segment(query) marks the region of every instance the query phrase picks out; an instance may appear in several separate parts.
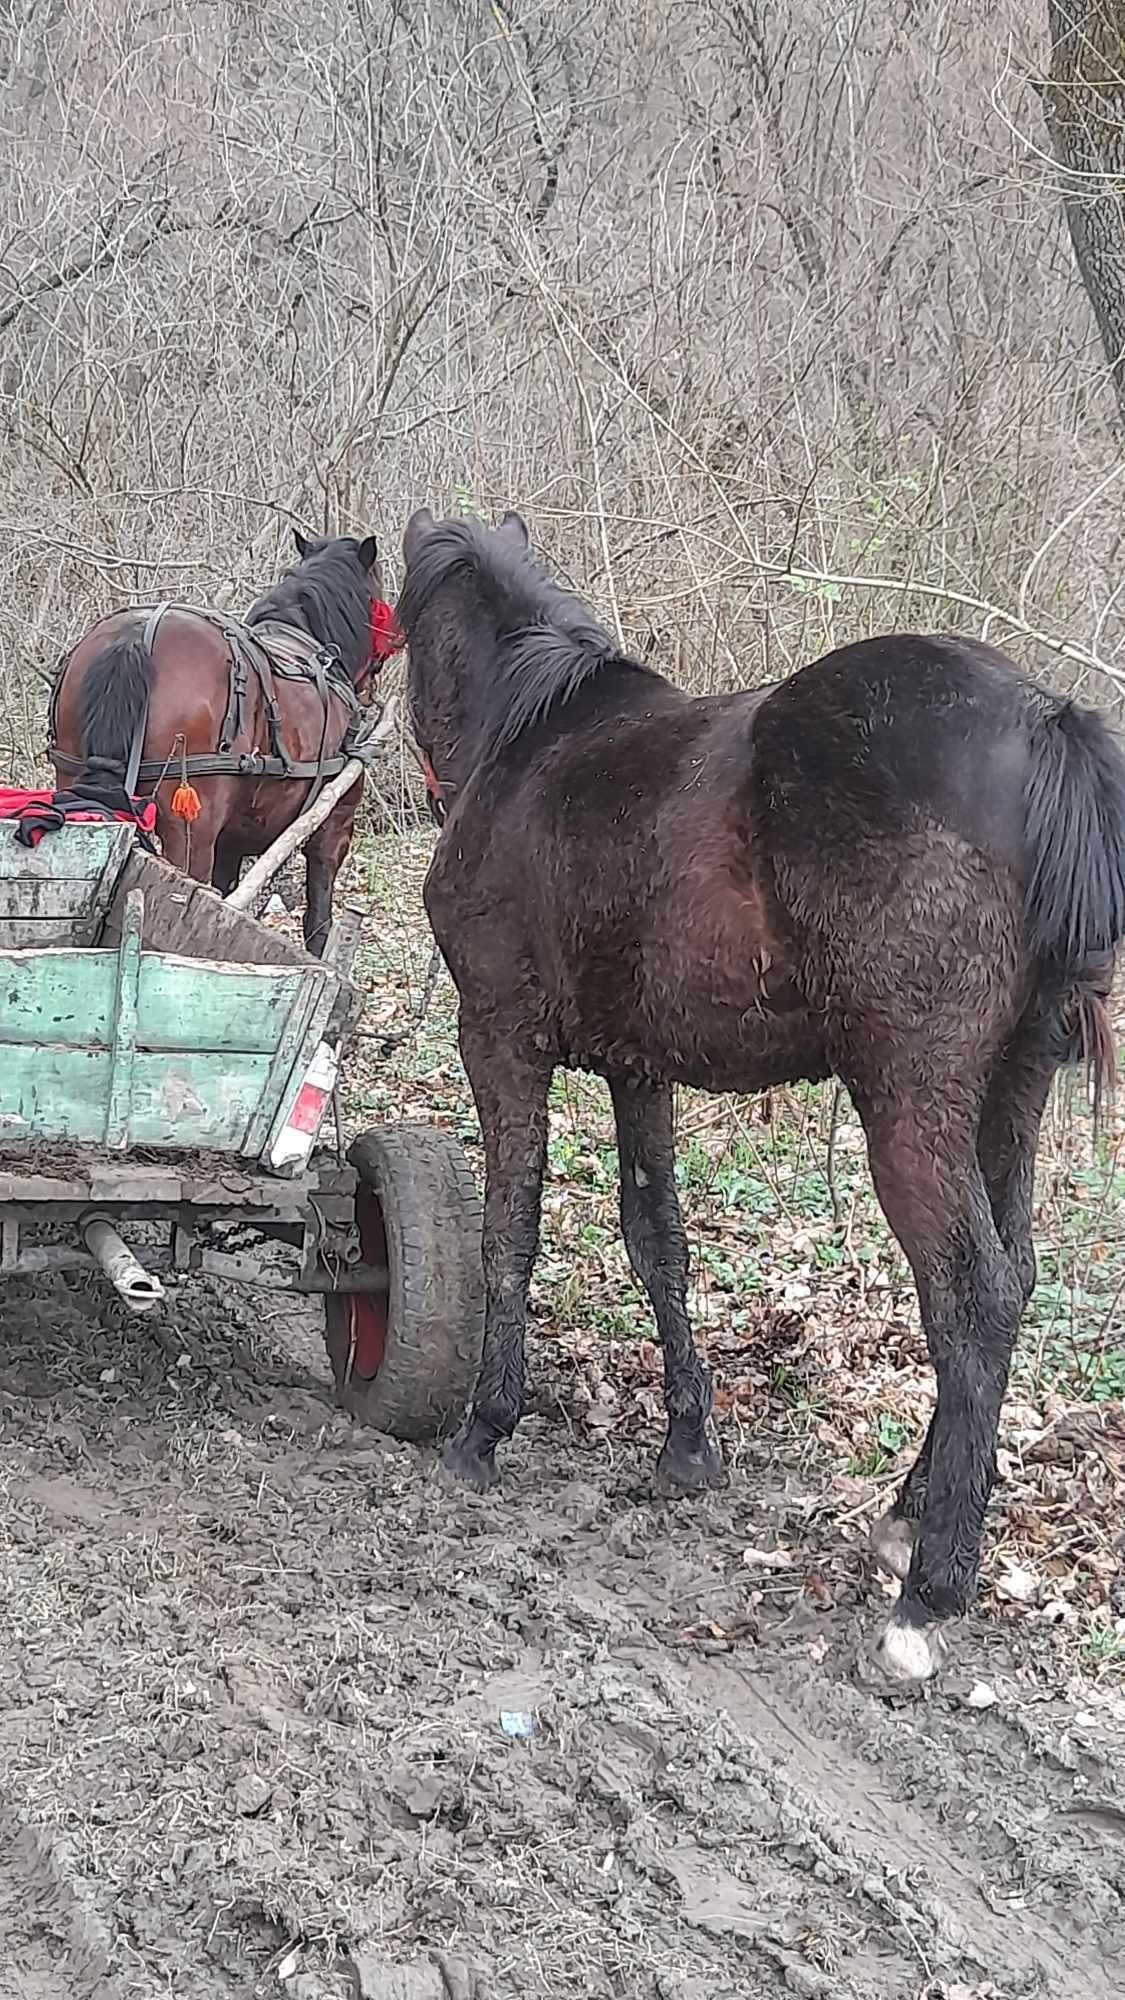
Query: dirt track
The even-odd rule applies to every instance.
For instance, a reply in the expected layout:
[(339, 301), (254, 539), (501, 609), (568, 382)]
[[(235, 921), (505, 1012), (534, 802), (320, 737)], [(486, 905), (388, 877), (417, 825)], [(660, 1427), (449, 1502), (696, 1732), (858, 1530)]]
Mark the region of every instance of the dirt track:
[[(1068, 1710), (995, 1619), (959, 1635), (956, 1672), (928, 1697), (893, 1699), (865, 1685), (859, 1639), (878, 1613), (880, 1591), (830, 1519), (816, 1515), (764, 1433), (730, 1491), (697, 1507), (656, 1507), (645, 1498), (644, 1461), (571, 1439), (563, 1419), (533, 1419), (506, 1460), (504, 1495), (483, 1501), (449, 1489), (429, 1455), (382, 1443), (331, 1410), (316, 1342), (275, 1303), (260, 1313), (196, 1285), (159, 1324), (110, 1327), (100, 1294), (13, 1290), (0, 1305), (0, 1771), (0, 2000), (228, 2000), (535, 2000), (535, 1996), (812, 1996), (1033, 1995), (1072, 2000), (1125, 1989), (1125, 1739), (1107, 1713)], [(506, 1712), (538, 1716), (532, 1742), (504, 1735)], [(742, 1559), (780, 1543), (795, 1553), (783, 1568)], [(965, 1699), (982, 1678), (999, 1698), (985, 1711)]]

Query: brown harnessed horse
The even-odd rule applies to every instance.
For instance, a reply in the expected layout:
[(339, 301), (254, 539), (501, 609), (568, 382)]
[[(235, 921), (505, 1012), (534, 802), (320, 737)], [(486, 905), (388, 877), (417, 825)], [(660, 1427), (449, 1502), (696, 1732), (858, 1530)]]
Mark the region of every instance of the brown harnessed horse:
[[(300, 562), (239, 620), (222, 611), (165, 603), (116, 613), (88, 632), (62, 663), (52, 700), (49, 754), (62, 782), (113, 777), (131, 798), (141, 789), (156, 801), (158, 830), (166, 857), (226, 895), (236, 884), (243, 859), (263, 852), (343, 766), (358, 744), (374, 677), (401, 642), (393, 614), (384, 602), (374, 538), (312, 541), (296, 536)], [(335, 878), (349, 846), (362, 787), (358, 780), (311, 838), (306, 849), (305, 943), (319, 955), (328, 934)]]

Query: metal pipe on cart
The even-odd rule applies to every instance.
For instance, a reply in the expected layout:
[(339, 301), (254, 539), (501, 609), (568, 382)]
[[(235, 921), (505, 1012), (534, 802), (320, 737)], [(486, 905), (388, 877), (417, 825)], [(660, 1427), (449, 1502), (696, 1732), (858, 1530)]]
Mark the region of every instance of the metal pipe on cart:
[[(386, 1295), (390, 1281), (386, 1266), (349, 1265), (343, 1260), (330, 1270), (309, 1270), (281, 1275), (253, 1256), (220, 1252), (204, 1248), (190, 1265), (178, 1266), (167, 1249), (156, 1250), (143, 1276), (153, 1284), (152, 1268), (183, 1274), (200, 1273), (290, 1296), (314, 1296), (327, 1293)], [(105, 1269), (100, 1257), (60, 1244), (33, 1244), (22, 1250), (15, 1261), (4, 1267), (6, 1275), (21, 1276), (76, 1270)]]
[(129, 1307), (138, 1314), (152, 1310), (166, 1295), (159, 1279), (145, 1270), (107, 1218), (100, 1215), (84, 1217), (81, 1226), (84, 1239), (92, 1255), (105, 1276)]

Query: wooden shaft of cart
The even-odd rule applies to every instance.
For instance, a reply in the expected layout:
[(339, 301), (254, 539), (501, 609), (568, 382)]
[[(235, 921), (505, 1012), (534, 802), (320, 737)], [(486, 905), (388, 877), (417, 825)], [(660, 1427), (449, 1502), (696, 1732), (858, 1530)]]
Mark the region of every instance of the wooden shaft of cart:
[(303, 847), (353, 785), (366, 774), (371, 753), (391, 735), (397, 723), (397, 700), (391, 696), (372, 736), (366, 741), (364, 758), (351, 758), (337, 775), (325, 785), (311, 806), (298, 816), (253, 864), (225, 901), (230, 908), (250, 910), (262, 889), (297, 851)]

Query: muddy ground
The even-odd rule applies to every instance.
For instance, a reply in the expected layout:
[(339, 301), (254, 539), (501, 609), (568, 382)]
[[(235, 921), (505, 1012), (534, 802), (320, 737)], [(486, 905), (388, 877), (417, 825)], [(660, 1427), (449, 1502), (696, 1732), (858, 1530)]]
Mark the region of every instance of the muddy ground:
[[(861, 1640), (886, 1603), (876, 1578), (762, 1428), (749, 1439), (730, 1490), (699, 1505), (653, 1505), (645, 1494), (646, 1457), (577, 1435), (551, 1393), (506, 1457), (503, 1495), (482, 1500), (449, 1488), (429, 1454), (383, 1442), (333, 1410), (315, 1334), (283, 1305), (190, 1286), (158, 1322), (119, 1323), (100, 1290), (11, 1288), (0, 1307), (0, 2000), (252, 2000), (538, 2000), (538, 1995), (723, 2000), (729, 1995), (1074, 1997), (1125, 1991), (1125, 1734), (1114, 1708), (1061, 1700), (1043, 1646), (991, 1616), (962, 1631), (948, 1680), (922, 1697), (889, 1696), (866, 1683)], [(535, 1716), (531, 1740), (506, 1735), (501, 1717)]]

